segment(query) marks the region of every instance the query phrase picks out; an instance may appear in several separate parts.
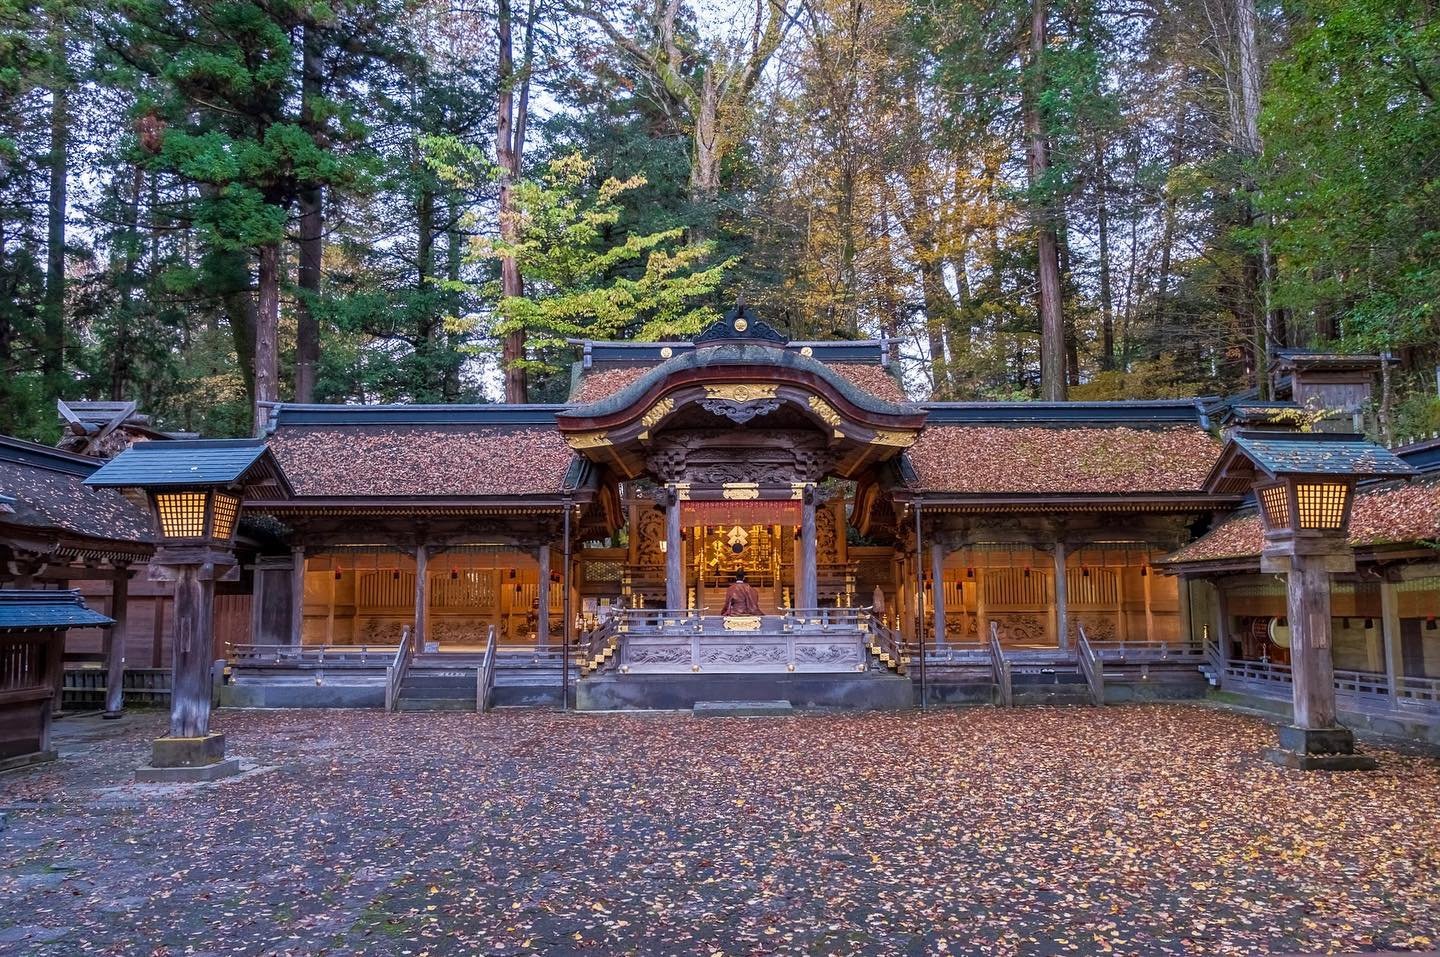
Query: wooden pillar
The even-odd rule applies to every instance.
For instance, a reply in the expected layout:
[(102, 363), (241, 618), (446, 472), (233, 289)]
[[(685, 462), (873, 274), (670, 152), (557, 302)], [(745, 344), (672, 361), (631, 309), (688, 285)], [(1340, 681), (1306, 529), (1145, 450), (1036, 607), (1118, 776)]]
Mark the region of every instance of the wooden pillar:
[(1125, 603), (1125, 588), (1124, 565), (1116, 575), (1116, 602), (1117, 624), (1117, 638), (1122, 642), (1129, 641), (1129, 626), (1128, 615)]
[(940, 543), (931, 543), (932, 606), (936, 645), (946, 642), (946, 609), (943, 578), (944, 548)]
[(1182, 644), (1195, 644), (1195, 639), (1192, 628), (1191, 617), (1192, 613), (1190, 589), (1190, 580), (1188, 576), (1180, 575), (1177, 579), (1177, 593), (1179, 624), (1179, 639)]
[(1058, 648), (1069, 648), (1068, 617), (1068, 582), (1066, 574), (1067, 564), (1067, 550), (1064, 542), (1057, 540), (1054, 545), (1053, 553), (1054, 567), (1054, 617)]
[(800, 532), (800, 553), (796, 560), (797, 580), (797, 595), (796, 606), (801, 609), (814, 609), (818, 604), (818, 582), (816, 512), (818, 493), (813, 485), (806, 485), (802, 493), (802, 508)]
[(334, 645), (334, 629), (336, 609), (336, 605), (338, 598), (338, 583), (342, 574), (339, 557), (337, 554), (332, 560), (332, 566), (331, 573), (326, 576), (328, 585), (329, 595), (325, 635), (325, 645)]
[(170, 738), (201, 738), (208, 736), (211, 707), (211, 666), (213, 659), (213, 642), (214, 572), (203, 566), (182, 565), (173, 567), (175, 611), (173, 655), (172, 702), (170, 724)]
[(1152, 582), (1153, 576), (1150, 571), (1148, 565), (1142, 565), (1141, 571), (1144, 605), (1144, 611), (1146, 630), (1146, 641), (1156, 641), (1154, 625)]
[(1382, 614), (1381, 619), (1383, 654), (1388, 689), (1392, 703), (1398, 701), (1399, 686), (1404, 674), (1401, 634), (1397, 587), (1395, 582), (1383, 579), (1380, 584), (1381, 606)]
[(1214, 620), (1215, 640), (1221, 652), (1221, 659), (1227, 661), (1233, 657), (1233, 650), (1230, 632), (1230, 619), (1227, 596), (1222, 581), (1213, 582), (1214, 597), (1213, 614)]
[(113, 572), (109, 615), (114, 623), (107, 629), (105, 644), (106, 670), (106, 694), (104, 716), (108, 718), (117, 718), (123, 713), (123, 687), (125, 667), (125, 647), (127, 635), (129, 568), (121, 564)]
[(977, 640), (983, 643), (988, 643), (990, 636), (990, 625), (986, 597), (986, 587), (985, 582), (986, 570), (984, 566), (976, 564), (976, 604)]
[(304, 607), (306, 566), (305, 551), (303, 546), (292, 547), (291, 592), (291, 644), (297, 646), (303, 644)]
[(537, 596), (538, 606), (536, 640), (538, 649), (548, 649), (550, 635), (549, 608), (550, 578), (550, 545), (546, 543), (541, 545), (537, 552), (538, 570)]
[(1330, 600), (1330, 572), (1324, 563), (1295, 556), (1288, 574), (1288, 617), (1291, 634), (1291, 663), (1293, 683), (1294, 726), (1304, 729), (1330, 728), (1336, 726), (1336, 704), (1331, 643)]
[(416, 572), (414, 623), (413, 646), (416, 652), (423, 652), (427, 626), (428, 608), (428, 546), (424, 544), (417, 545), (415, 558)]
[(686, 591), (684, 573), (681, 513), (681, 507), (678, 490), (673, 484), (667, 487), (666, 504), (666, 598), (667, 610), (680, 612), (686, 610)]
[(151, 595), (150, 602), (153, 612), (152, 619), (151, 668), (158, 669), (164, 666), (163, 652), (164, 624), (167, 604), (167, 600), (162, 595)]

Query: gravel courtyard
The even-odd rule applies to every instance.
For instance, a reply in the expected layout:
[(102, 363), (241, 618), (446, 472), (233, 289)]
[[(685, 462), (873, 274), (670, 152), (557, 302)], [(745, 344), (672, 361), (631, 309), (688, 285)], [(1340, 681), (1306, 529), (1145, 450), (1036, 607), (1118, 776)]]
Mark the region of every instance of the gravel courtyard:
[(1263, 722), (1199, 707), (1141, 706), (752, 719), (502, 712), (488, 715), (354, 712), (220, 712), (215, 725), (254, 769), (225, 783), (179, 789), (128, 783), (164, 719), (145, 712), (115, 723), (80, 717), (59, 723), (62, 762), (0, 777), (0, 954), (303, 955), (581, 954), (1280, 953), (1430, 949), (1440, 936), (1440, 762), (1379, 749), (1380, 772), (1339, 776), (1282, 771), (1258, 759), (1275, 732)]

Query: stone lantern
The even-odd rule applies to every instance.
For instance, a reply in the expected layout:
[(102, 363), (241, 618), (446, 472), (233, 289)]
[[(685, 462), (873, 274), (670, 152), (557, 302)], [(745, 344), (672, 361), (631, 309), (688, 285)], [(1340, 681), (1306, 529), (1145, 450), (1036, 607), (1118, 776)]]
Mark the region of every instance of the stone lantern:
[(136, 771), (138, 781), (210, 781), (237, 772), (238, 761), (225, 758), (225, 735), (210, 732), (214, 596), (215, 582), (237, 574), (234, 542), (240, 508), (248, 490), (265, 486), (264, 498), (287, 497), (291, 492), (282, 471), (262, 440), (155, 441), (135, 444), (87, 478), (87, 486), (142, 489), (152, 508), (158, 545), (150, 566), (150, 579), (172, 583), (174, 604), (173, 680), (169, 735), (154, 740), (151, 764)]
[(1261, 570), (1286, 574), (1294, 715), (1292, 724), (1280, 730), (1280, 746), (1266, 753), (1270, 761), (1301, 769), (1345, 770), (1374, 768), (1374, 759), (1355, 753), (1354, 733), (1338, 723), (1332, 661), (1330, 591), (1332, 574), (1354, 572), (1354, 553), (1348, 542), (1348, 529), (1356, 479), (1366, 477), (1405, 477), (1415, 474), (1412, 468), (1389, 451), (1354, 434), (1241, 431), (1231, 437), (1205, 484), (1211, 493), (1253, 491), (1265, 533)]

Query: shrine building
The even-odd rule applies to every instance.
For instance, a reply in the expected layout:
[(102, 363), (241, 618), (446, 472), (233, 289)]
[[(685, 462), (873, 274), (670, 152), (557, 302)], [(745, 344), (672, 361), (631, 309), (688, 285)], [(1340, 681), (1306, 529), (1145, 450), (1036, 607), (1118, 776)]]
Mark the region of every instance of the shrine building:
[[(1377, 358), (1286, 354), (1279, 370), (1291, 401), (1259, 404), (1251, 396), (1115, 402), (914, 402), (905, 397), (887, 341), (793, 342), (740, 306), (688, 342), (578, 342), (569, 401), (552, 405), (271, 405), (262, 443), (284, 477), (246, 492), (239, 524), (240, 571), (218, 589), (214, 650), (221, 703), (263, 706), (364, 706), (416, 709), (561, 702), (584, 708), (678, 708), (709, 700), (787, 700), (797, 707), (888, 708), (978, 702), (1026, 703), (1227, 695), (1253, 703), (1288, 699), (1284, 577), (1260, 571), (1263, 534), (1248, 487), (1229, 487), (1212, 476), (1228, 436), (1294, 436), (1307, 408), (1324, 407), (1338, 436), (1363, 415)], [(1335, 681), (1344, 715), (1377, 728), (1434, 737), (1440, 724), (1440, 443), (1431, 440), (1383, 454), (1402, 464), (1357, 489), (1350, 532), (1358, 563), (1332, 585)], [(69, 695), (97, 697), (115, 684), (115, 661), (128, 674), (167, 667), (165, 598), (139, 585), (154, 532), (122, 477), (89, 478), (104, 458), (1, 441), (0, 542), (12, 587), (78, 586), (117, 626), (71, 633)], [(129, 447), (159, 461), (177, 441), (133, 421)], [(720, 615), (738, 572), (754, 589), (760, 615)], [(183, 441), (198, 464), (256, 440)], [(93, 437), (98, 426), (78, 420), (72, 434)]]

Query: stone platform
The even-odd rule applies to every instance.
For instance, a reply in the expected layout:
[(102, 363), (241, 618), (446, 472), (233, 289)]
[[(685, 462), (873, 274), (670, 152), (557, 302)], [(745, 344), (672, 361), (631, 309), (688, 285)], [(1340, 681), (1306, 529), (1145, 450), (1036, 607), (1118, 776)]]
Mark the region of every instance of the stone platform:
[(582, 711), (653, 710), (692, 710), (701, 702), (730, 701), (787, 701), (797, 710), (892, 711), (913, 707), (913, 687), (909, 677), (877, 672), (850, 674), (680, 674), (646, 675), (608, 673), (580, 679), (576, 692), (576, 709)]

